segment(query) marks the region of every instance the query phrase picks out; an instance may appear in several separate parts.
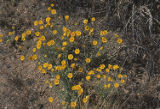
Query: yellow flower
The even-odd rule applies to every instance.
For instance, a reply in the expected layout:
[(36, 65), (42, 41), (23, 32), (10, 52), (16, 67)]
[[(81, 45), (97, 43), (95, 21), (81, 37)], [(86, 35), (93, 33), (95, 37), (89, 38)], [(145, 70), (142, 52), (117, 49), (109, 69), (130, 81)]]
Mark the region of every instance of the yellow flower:
[(96, 52), (98, 53), (95, 55), (100, 56), (101, 55), (100, 52)]
[(93, 45), (97, 45), (97, 41), (95, 40), (91, 43), (93, 43)]
[(36, 32), (35, 34), (36, 36), (40, 36), (40, 32)]
[(125, 83), (125, 80), (123, 79), (122, 78), (121, 83)]
[(83, 89), (81, 88), (82, 89), (78, 90), (78, 94), (79, 96), (83, 93)]
[(112, 69), (112, 65), (110, 64), (108, 64), (108, 68), (111, 69)]
[(57, 58), (61, 58), (62, 54), (58, 54)]
[(72, 68), (75, 68), (75, 63), (73, 63), (69, 66)]
[(83, 21), (84, 24), (87, 24), (88, 22), (87, 18), (86, 20), (85, 18)]
[(110, 88), (111, 86), (111, 84), (109, 84), (108, 83), (107, 88)]
[(24, 56), (20, 56), (20, 60), (22, 61), (26, 58)]
[(69, 54), (68, 57), (69, 60), (72, 60), (73, 59), (73, 55), (71, 54)]
[(90, 80), (91, 77), (90, 76), (86, 76), (86, 79), (87, 81)]
[(48, 101), (52, 103), (53, 102), (53, 98), (51, 96), (50, 98), (49, 96)]
[(97, 74), (96, 77), (99, 78), (102, 76), (99, 74)]
[(92, 71), (91, 69), (88, 73), (88, 75), (93, 75), (94, 73), (93, 69)]
[(105, 79), (106, 77), (106, 75), (102, 75), (102, 78)]
[(62, 65), (66, 65), (66, 60), (62, 60), (61, 63)]
[(75, 108), (77, 104), (76, 102), (71, 102), (70, 106), (73, 108)]
[(57, 34), (57, 30), (53, 30), (53, 34), (56, 35)]
[(38, 25), (38, 21), (34, 21), (34, 26), (37, 26)]
[(15, 41), (18, 41), (19, 37), (17, 35), (15, 38)]
[(46, 70), (44, 69), (42, 69), (41, 72), (42, 74), (46, 74)]
[(93, 23), (95, 21), (95, 17), (92, 17), (91, 20)]
[(54, 9), (52, 9), (51, 12), (51, 14), (55, 15), (56, 14), (56, 10)]
[(120, 67), (118, 65), (113, 65), (113, 70), (116, 70)]
[(80, 50), (79, 49), (75, 49), (75, 54), (79, 54), (80, 52)]
[(56, 79), (60, 80), (58, 79), (60, 79), (60, 75), (58, 75), (60, 74), (56, 75)]
[(90, 29), (89, 26), (85, 26), (84, 30), (85, 29), (87, 31)]
[(35, 52), (36, 52), (36, 48), (33, 48), (32, 51)]
[(54, 7), (54, 4), (50, 4), (51, 7)]
[(78, 59), (79, 58), (74, 58), (74, 61), (77, 61)]
[(48, 11), (49, 11), (53, 8), (50, 7), (48, 7)]
[(76, 86), (72, 86), (72, 90), (80, 90), (82, 88), (81, 85), (74, 85)]
[(26, 33), (28, 35), (32, 34), (31, 33), (31, 30), (27, 30)]
[(121, 44), (123, 41), (121, 38), (118, 38), (117, 41), (117, 43)]
[(85, 59), (86, 63), (90, 63), (91, 61), (91, 59), (89, 58), (87, 58)]
[(44, 41), (46, 39), (45, 36), (41, 36), (40, 39), (40, 40)]
[(62, 44), (62, 46), (67, 46), (67, 41), (64, 41)]
[(83, 103), (85, 103), (89, 100), (87, 98), (83, 98)]
[(44, 26), (42, 24), (40, 27), (40, 30), (44, 29)]
[(38, 21), (39, 24), (43, 24), (43, 21), (41, 20)]
[(72, 32), (71, 35), (71, 37), (74, 37), (76, 35), (75, 32)]
[(68, 79), (69, 77), (70, 79), (74, 76), (73, 75), (72, 73), (68, 73), (67, 77), (68, 75)]
[(42, 70), (42, 66), (40, 64), (38, 67), (39, 72), (40, 71)]
[(81, 31), (76, 31), (76, 35), (79, 36), (81, 36)]
[(107, 86), (108, 85), (104, 84), (104, 88), (107, 88)]
[(107, 35), (108, 33), (107, 29), (106, 31), (105, 29), (103, 32), (103, 35)]
[(107, 39), (104, 37), (102, 37), (102, 42), (105, 43), (107, 42)]
[(112, 78), (110, 77), (108, 77), (108, 81), (112, 81)]
[(69, 41), (72, 43), (73, 41), (74, 43), (74, 37), (70, 37)]
[(57, 85), (59, 84), (59, 80), (57, 78), (55, 81), (54, 79), (54, 84)]
[(70, 20), (69, 19), (69, 15), (66, 15), (65, 18), (66, 21)]
[(115, 88), (118, 88), (119, 86), (118, 82), (117, 84), (116, 82), (114, 85)]
[(32, 57), (33, 60), (37, 60), (37, 55), (35, 53)]
[(105, 67), (104, 63), (103, 65), (102, 63), (99, 68), (103, 70)]
[(47, 23), (49, 23), (51, 19), (50, 17), (47, 17), (46, 20)]
[(125, 79), (127, 76), (128, 75), (124, 75)]
[(51, 71), (52, 72), (56, 71), (52, 68)]
[(110, 70), (107, 68), (104, 70), (108, 73)]
[(83, 72), (83, 68), (79, 67), (78, 70), (79, 72)]
[(67, 30), (67, 28), (65, 27), (63, 27), (63, 32), (66, 32)]
[(48, 70), (52, 69), (52, 64), (48, 64)]
[(44, 63), (43, 66), (44, 68), (48, 67), (48, 63)]

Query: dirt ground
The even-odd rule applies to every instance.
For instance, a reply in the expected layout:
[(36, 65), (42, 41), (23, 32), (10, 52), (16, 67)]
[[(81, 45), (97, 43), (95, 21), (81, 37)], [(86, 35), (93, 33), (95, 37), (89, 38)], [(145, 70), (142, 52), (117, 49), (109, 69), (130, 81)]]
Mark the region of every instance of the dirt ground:
[[(54, 91), (49, 88), (45, 83), (45, 80), (49, 79), (47, 75), (43, 75), (39, 72), (37, 71), (35, 63), (27, 62), (21, 62), (18, 58), (19, 55), (16, 49), (12, 48), (10, 48), (7, 46), (1, 44), (0, 47), (0, 94), (0, 109), (61, 109), (59, 105), (58, 100), (55, 96), (55, 95)], [(53, 103), (49, 103), (48, 101), (48, 97), (50, 97), (51, 95), (54, 99), (54, 101)]]

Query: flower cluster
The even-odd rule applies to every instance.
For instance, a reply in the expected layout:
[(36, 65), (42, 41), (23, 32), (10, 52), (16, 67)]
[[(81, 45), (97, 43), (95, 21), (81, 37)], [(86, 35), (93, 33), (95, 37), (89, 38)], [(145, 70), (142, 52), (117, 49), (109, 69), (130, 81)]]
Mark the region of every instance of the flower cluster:
[[(62, 105), (68, 107), (74, 108), (78, 106), (77, 104), (80, 103), (87, 104), (91, 96), (95, 93), (101, 97), (99, 92), (103, 92), (103, 96), (107, 96), (108, 93), (118, 88), (124, 84), (127, 76), (125, 73), (122, 73), (122, 68), (118, 65), (113, 65), (109, 64), (107, 60), (111, 60), (114, 56), (119, 47), (123, 45), (123, 40), (118, 34), (114, 34), (113, 32), (106, 29), (100, 30), (95, 26), (96, 22), (96, 18), (92, 17), (88, 19), (81, 18), (77, 19), (70, 17), (69, 15), (61, 16), (58, 14), (56, 9), (54, 9), (55, 4), (51, 4), (48, 10), (50, 14), (44, 19), (34, 21), (34, 27), (35, 25), (34, 31), (29, 29), (24, 32), (21, 36), (15, 36), (14, 38), (15, 42), (24, 41), (28, 38), (33, 39), (34, 47), (31, 48), (33, 54), (27, 57), (29, 60), (36, 61), (38, 70), (43, 74), (51, 74), (51, 79), (44, 82), (49, 85), (50, 88), (55, 88), (59, 87), (59, 95), (62, 100)], [(23, 55), (19, 57), (22, 62), (26, 59)], [(54, 100), (51, 96), (48, 99), (49, 102), (53, 102)]]

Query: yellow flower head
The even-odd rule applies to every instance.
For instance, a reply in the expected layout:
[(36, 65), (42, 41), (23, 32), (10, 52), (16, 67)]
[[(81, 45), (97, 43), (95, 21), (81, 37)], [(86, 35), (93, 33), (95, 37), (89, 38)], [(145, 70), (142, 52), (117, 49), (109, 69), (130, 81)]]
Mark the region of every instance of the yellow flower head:
[(82, 32), (81, 34), (81, 31), (76, 31), (76, 35), (79, 36), (81, 36)]
[(77, 104), (76, 102), (71, 102), (70, 106), (73, 108), (75, 108)]
[(56, 35), (57, 34), (57, 30), (53, 30), (53, 35)]
[(113, 70), (116, 70), (120, 67), (118, 65), (113, 65)]
[(72, 43), (73, 41), (74, 43), (74, 37), (70, 37), (69, 41)]
[(79, 54), (80, 52), (80, 50), (79, 49), (75, 49), (75, 54)]
[(67, 41), (64, 41), (62, 44), (62, 46), (67, 46)]
[(86, 20), (85, 18), (83, 21), (84, 24), (87, 24), (88, 22), (87, 18)]
[(26, 33), (28, 35), (32, 34), (31, 33), (31, 30), (27, 30)]
[(51, 19), (50, 17), (47, 17), (46, 20), (47, 23), (49, 23)]
[(90, 29), (89, 26), (85, 26), (84, 30), (85, 29), (87, 31)]
[(66, 15), (65, 18), (66, 21), (70, 20), (69, 19), (69, 15)]
[(85, 59), (86, 63), (90, 63), (91, 61), (91, 59), (89, 58), (87, 58)]
[(20, 56), (20, 60), (23, 61), (24, 61), (25, 57), (24, 56)]
[(95, 17), (92, 17), (91, 20), (93, 23), (95, 21)]
[(97, 41), (95, 39), (93, 42), (93, 45), (97, 45)]
[(68, 75), (68, 79), (69, 77), (70, 79), (74, 76), (73, 75), (72, 73), (68, 73), (67, 77)]
[(54, 79), (54, 84), (57, 85), (59, 84), (59, 80), (57, 78), (55, 81)]
[(58, 75), (60, 74), (56, 75), (56, 79), (60, 80), (58, 79), (60, 79), (60, 75)]
[(55, 15), (56, 14), (56, 10), (54, 9), (52, 9), (51, 12), (51, 14)]
[(87, 81), (90, 80), (91, 77), (90, 76), (86, 76), (86, 79)]
[(40, 32), (36, 32), (35, 34), (36, 36), (40, 36)]
[(48, 64), (48, 70), (51, 70), (52, 68), (52, 64)]
[(121, 44), (123, 41), (121, 38), (118, 38), (117, 41), (117, 43)]
[(104, 37), (102, 37), (102, 43), (106, 43), (107, 41), (108, 40)]
[(15, 41), (18, 41), (19, 37), (17, 35), (15, 38)]
[(48, 100), (48, 101), (52, 103), (53, 101), (53, 97), (49, 97)]
[(75, 63), (73, 63), (69, 66), (72, 68), (75, 68)]
[(119, 86), (118, 82), (117, 84), (116, 82), (114, 85), (115, 88), (118, 88)]
[(73, 59), (73, 55), (71, 54), (69, 54), (68, 57), (69, 60), (72, 60)]
[(34, 21), (34, 26), (37, 26), (38, 25), (38, 21)]
[(66, 60), (62, 60), (61, 63), (62, 65), (66, 65)]

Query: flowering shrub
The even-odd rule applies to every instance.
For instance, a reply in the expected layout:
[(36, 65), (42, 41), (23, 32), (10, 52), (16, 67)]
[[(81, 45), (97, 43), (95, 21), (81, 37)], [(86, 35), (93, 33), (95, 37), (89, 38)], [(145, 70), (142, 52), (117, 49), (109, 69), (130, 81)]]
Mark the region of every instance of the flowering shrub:
[[(121, 86), (125, 83), (125, 78), (128, 76), (122, 72), (123, 68), (116, 64), (112, 65), (107, 62), (117, 55), (116, 52), (123, 44), (123, 40), (119, 35), (107, 30), (102, 30), (96, 25), (96, 18), (94, 17), (88, 19), (80, 18), (78, 19), (72, 18), (68, 15), (60, 16), (54, 8), (54, 4), (52, 4), (48, 9), (51, 14), (44, 19), (34, 21), (34, 31), (28, 29), (20, 36), (15, 35), (11, 33), (8, 33), (14, 35), (11, 39), (17, 43), (21, 41), (25, 43), (25, 40), (28, 39), (32, 39), (31, 41), (34, 46), (32, 48), (32, 54), (27, 54), (29, 60), (36, 61), (38, 70), (43, 74), (49, 74), (51, 77), (51, 79), (44, 82), (49, 85), (49, 87), (54, 89), (57, 88), (59, 89), (58, 95), (60, 100), (62, 101), (62, 105), (67, 108), (73, 108), (77, 107), (81, 108), (82, 105), (87, 107), (92, 101), (90, 98), (94, 95), (98, 96), (99, 99), (104, 98), (115, 91)], [(53, 102), (55, 98), (51, 96), (48, 99), (49, 102)], [(21, 55), (20, 60), (22, 61), (26, 60), (25, 56)]]

